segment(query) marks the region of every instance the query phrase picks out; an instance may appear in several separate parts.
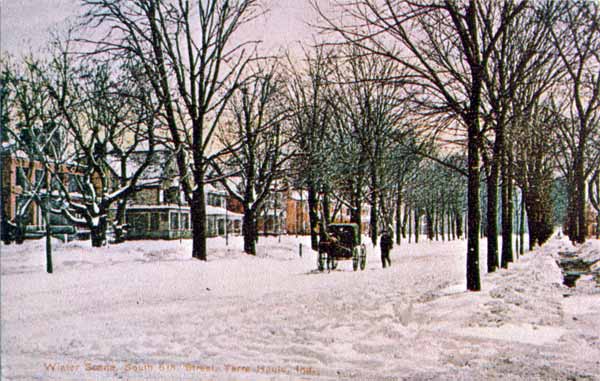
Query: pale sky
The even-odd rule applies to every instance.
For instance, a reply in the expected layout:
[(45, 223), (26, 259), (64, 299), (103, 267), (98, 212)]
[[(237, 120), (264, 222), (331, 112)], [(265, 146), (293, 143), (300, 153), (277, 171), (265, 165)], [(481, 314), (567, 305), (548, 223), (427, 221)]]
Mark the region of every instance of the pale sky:
[[(34, 52), (44, 49), (49, 39), (51, 29), (64, 27), (70, 19), (81, 13), (80, 0), (0, 0), (0, 50), (19, 56), (33, 50)], [(314, 23), (317, 17), (308, 0), (263, 0), (264, 4), (272, 10), (266, 15), (262, 16), (249, 27), (254, 38), (264, 40), (263, 48), (269, 50), (277, 50), (281, 47), (287, 47), (294, 48), (300, 40), (311, 43), (313, 31), (304, 23)]]

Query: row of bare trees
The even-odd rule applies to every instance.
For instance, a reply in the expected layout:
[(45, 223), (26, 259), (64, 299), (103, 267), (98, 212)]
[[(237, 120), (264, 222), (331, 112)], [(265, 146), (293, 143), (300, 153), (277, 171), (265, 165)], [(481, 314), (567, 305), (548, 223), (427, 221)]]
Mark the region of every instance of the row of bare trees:
[[(529, 219), (530, 244), (543, 243), (552, 233), (549, 191), (556, 161), (561, 162), (570, 187), (568, 233), (573, 240), (581, 242), (585, 239), (585, 185), (593, 168), (598, 166), (597, 149), (592, 142), (598, 139), (598, 94), (600, 82), (598, 59), (600, 37), (597, 2), (577, 2), (510, 0), (495, 2), (434, 0), (404, 1), (371, 0), (349, 1), (335, 1), (342, 17), (337, 17), (330, 12), (320, 11), (328, 30), (347, 44), (359, 47), (370, 54), (395, 62), (408, 73), (403, 78), (405, 84), (414, 90), (413, 102), (420, 113), (436, 121), (435, 126), (446, 134), (457, 126), (462, 127), (463, 147), (467, 154), (467, 210), (468, 218), (467, 288), (471, 290), (479, 290), (480, 173), (482, 166), (487, 179), (487, 201), (488, 271), (494, 271), (498, 265), (506, 266), (513, 260), (512, 237), (513, 194), (515, 181), (523, 192)], [(497, 215), (501, 212), (502, 253), (499, 257)], [(553, 155), (552, 147), (568, 144)], [(501, 191), (501, 210), (498, 203), (498, 187)], [(550, 119), (543, 118), (548, 111)]]
[[(597, 206), (597, 171), (599, 159), (600, 52), (599, 6), (593, 2), (506, 0), (494, 2), (437, 0), (338, 0), (326, 12), (313, 2), (322, 17), (322, 30), (330, 33), (331, 41), (304, 50), (302, 57), (290, 55), (285, 59), (257, 58), (254, 41), (243, 41), (238, 31), (261, 12), (257, 0), (170, 1), (148, 0), (82, 0), (86, 10), (75, 46), (83, 58), (76, 66), (68, 44), (46, 64), (26, 62), (24, 74), (14, 75), (15, 93), (44, 98), (31, 101), (44, 109), (34, 114), (39, 122), (28, 122), (30, 109), (14, 95), (20, 125), (32, 131), (30, 135), (51, 141), (62, 128), (78, 148), (48, 155), (43, 144), (47, 172), (73, 158), (85, 166), (84, 177), (76, 179), (84, 201), (72, 199), (65, 184), (58, 183), (62, 207), (52, 209), (96, 229), (94, 244), (103, 242), (109, 206), (118, 203), (121, 223), (126, 201), (151, 158), (158, 140), (175, 158), (183, 192), (192, 212), (193, 257), (206, 260), (206, 183), (220, 182), (244, 208), (244, 251), (256, 253), (257, 219), (272, 194), (293, 186), (307, 191), (312, 247), (318, 247), (318, 226), (334, 221), (343, 207), (350, 211), (350, 220), (361, 226), (363, 205), (370, 205), (370, 238), (375, 245), (382, 224), (395, 229), (397, 243), (405, 233), (407, 222), (425, 215), (432, 235), (436, 226), (458, 227), (466, 203), (467, 259), (467, 288), (480, 290), (479, 241), (481, 226), (481, 185), (486, 184), (486, 234), (489, 273), (513, 261), (513, 224), (516, 194), (527, 212), (530, 247), (544, 242), (552, 233), (551, 185), (558, 169), (568, 181), (569, 204), (566, 230), (573, 241), (583, 242), (586, 231), (586, 200)], [(128, 173), (124, 163), (143, 141), (149, 148), (136, 173)], [(120, 172), (107, 158), (120, 157)], [(32, 139), (17, 131), (12, 139)], [(88, 31), (96, 38), (84, 38)]]

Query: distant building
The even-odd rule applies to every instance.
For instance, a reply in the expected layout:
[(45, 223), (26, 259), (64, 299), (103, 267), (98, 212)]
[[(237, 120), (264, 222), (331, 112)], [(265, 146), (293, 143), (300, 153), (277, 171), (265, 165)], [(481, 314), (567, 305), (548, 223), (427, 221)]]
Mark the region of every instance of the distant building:
[[(191, 238), (192, 234), (191, 217), (191, 210), (180, 187), (177, 169), (172, 156), (165, 150), (155, 152), (155, 157), (152, 164), (145, 170), (138, 184), (138, 189), (131, 198), (126, 207), (126, 222), (128, 226), (127, 239), (168, 239)], [(220, 235), (233, 234), (239, 234), (241, 230), (241, 214), (227, 211), (227, 192), (212, 185), (205, 185), (206, 217), (207, 236), (211, 237)]]
[(257, 219), (257, 227), (259, 234), (270, 235), (276, 235), (285, 234), (289, 232), (288, 226), (286, 221), (286, 217), (288, 214), (288, 210), (286, 200), (286, 192), (275, 192), (266, 200), (262, 213), (260, 213)]
[[(11, 240), (15, 237), (10, 232), (18, 225), (24, 227), (24, 237), (32, 237), (39, 236), (45, 229), (45, 221), (42, 215), (42, 211), (38, 204), (32, 201), (30, 196), (26, 195), (28, 186), (39, 186), (38, 194), (43, 198), (48, 196), (48, 190), (51, 184), (48, 176), (44, 176), (44, 167), (42, 163), (37, 161), (32, 161), (23, 153), (19, 151), (14, 152), (5, 150), (0, 157), (1, 175), (0, 192), (2, 200), (2, 240), (7, 241)], [(74, 199), (78, 199), (76, 177), (82, 173), (77, 165), (69, 165), (63, 164), (58, 170), (58, 176), (67, 187)], [(50, 213), (50, 223), (55, 228), (72, 226), (70, 222), (60, 214)], [(18, 212), (29, 202), (23, 213)]]
[(285, 204), (286, 206), (286, 211), (285, 220), (286, 230), (288, 234), (302, 234), (300, 235), (310, 234), (310, 222), (307, 192), (299, 190), (289, 190), (286, 194)]
[[(128, 199), (126, 207), (127, 239), (174, 239), (191, 237), (191, 220), (190, 209), (181, 191), (174, 162), (166, 150), (156, 152), (152, 163), (144, 172), (137, 184), (137, 189)], [(4, 151), (0, 159), (2, 174), (1, 190), (2, 206), (2, 239), (8, 241), (8, 231), (19, 223), (27, 233), (24, 237), (36, 237), (46, 230), (41, 208), (35, 202), (31, 202), (24, 213), (18, 216), (17, 211), (26, 199), (24, 195), (27, 184), (37, 184), (42, 180), (41, 193), (50, 188), (50, 180), (44, 177), (43, 164), (29, 159), (24, 153)], [(227, 191), (208, 184), (205, 188), (207, 235), (212, 236), (231, 234), (240, 234), (242, 214), (227, 211)], [(81, 167), (76, 165), (61, 165), (58, 173), (62, 181), (67, 187), (74, 199), (81, 198), (78, 194), (77, 177), (82, 174)], [(49, 214), (52, 227), (69, 227), (85, 233), (86, 227), (73, 227), (71, 222), (60, 214)], [(139, 152), (130, 157), (127, 167), (128, 175), (132, 174), (145, 152)], [(110, 164), (118, 174), (120, 162), (115, 162)], [(109, 220), (113, 220), (116, 210), (116, 204), (109, 215)], [(92, 177), (92, 183), (98, 182)]]
[[(286, 204), (285, 215), (285, 226), (288, 234), (310, 234), (310, 223), (308, 201), (308, 192), (297, 190), (291, 190), (284, 194), (286, 199), (282, 201)], [(349, 223), (351, 219), (350, 209), (344, 205), (339, 205), (335, 206), (332, 202), (330, 209), (330, 214), (333, 223)], [(364, 233), (368, 231), (370, 222), (370, 209), (369, 205), (363, 204), (361, 212), (361, 229)], [(321, 202), (319, 204), (317, 213), (321, 214)]]

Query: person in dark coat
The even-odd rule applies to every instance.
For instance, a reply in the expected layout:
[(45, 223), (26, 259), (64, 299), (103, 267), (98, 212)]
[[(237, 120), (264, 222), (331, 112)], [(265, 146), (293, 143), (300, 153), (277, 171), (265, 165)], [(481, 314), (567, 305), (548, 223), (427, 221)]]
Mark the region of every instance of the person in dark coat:
[(389, 255), (390, 251), (393, 246), (393, 240), (390, 234), (388, 229), (385, 229), (382, 233), (380, 239), (381, 257), (383, 268), (386, 268), (387, 266), (391, 266), (391, 261)]

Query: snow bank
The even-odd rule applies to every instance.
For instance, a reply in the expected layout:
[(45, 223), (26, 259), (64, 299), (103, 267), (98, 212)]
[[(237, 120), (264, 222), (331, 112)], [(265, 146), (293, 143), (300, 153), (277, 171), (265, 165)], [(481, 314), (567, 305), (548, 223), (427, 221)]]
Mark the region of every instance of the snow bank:
[[(392, 249), (392, 268), (381, 269), (378, 249), (367, 242), (368, 258), (366, 271), (353, 272), (351, 261), (340, 262), (337, 271), (316, 272), (316, 253), (310, 250), (308, 237), (260, 237), (256, 257), (242, 254), (242, 237), (208, 239), (209, 256), (207, 263), (191, 259), (191, 241), (134, 241), (103, 248), (92, 248), (84, 242), (54, 243), (55, 274), (45, 274), (44, 240), (30, 242), (20, 246), (0, 246), (3, 380), (151, 379), (156, 380), (389, 380), (412, 379), (600, 379), (599, 294), (594, 287), (569, 289), (562, 285), (562, 276), (556, 264), (559, 251), (576, 250), (567, 242), (555, 239), (541, 249), (523, 256), (507, 270), (482, 275), (483, 291), (475, 293), (464, 290), (466, 241), (405, 243)], [(591, 242), (584, 252), (591, 253), (599, 247)], [(480, 264), (485, 270), (485, 250)]]
[(577, 256), (583, 260), (591, 266), (591, 271), (600, 271), (600, 240), (589, 240), (585, 243), (578, 249)]

